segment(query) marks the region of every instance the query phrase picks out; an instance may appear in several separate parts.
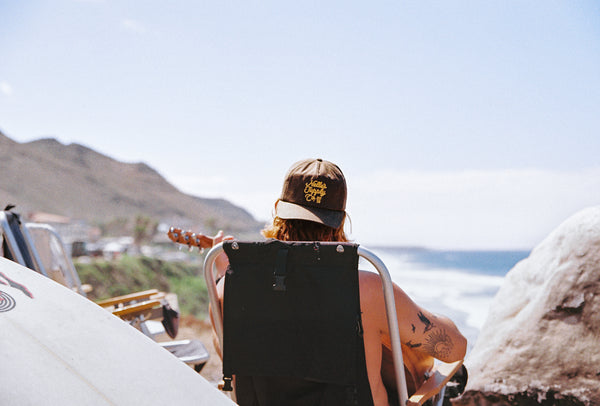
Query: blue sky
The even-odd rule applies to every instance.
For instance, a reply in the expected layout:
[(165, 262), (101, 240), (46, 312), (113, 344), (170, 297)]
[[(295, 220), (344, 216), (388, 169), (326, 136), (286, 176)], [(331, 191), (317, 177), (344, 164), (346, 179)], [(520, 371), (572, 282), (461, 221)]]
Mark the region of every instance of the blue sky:
[(318, 156), (338, 163), (346, 175), (349, 186), (348, 210), (352, 220), (351, 238), (366, 244), (405, 244), (444, 248), (532, 248), (570, 214), (600, 201), (600, 3), (592, 1), (411, 1), (327, 1), (233, 1), (229, 2), (74, 0), (12, 2), (0, 0), (0, 130), (20, 143), (43, 137), (83, 144), (124, 162), (146, 162), (183, 191), (204, 197), (224, 197), (249, 210), (256, 218), (268, 220), (287, 168), (298, 159)]

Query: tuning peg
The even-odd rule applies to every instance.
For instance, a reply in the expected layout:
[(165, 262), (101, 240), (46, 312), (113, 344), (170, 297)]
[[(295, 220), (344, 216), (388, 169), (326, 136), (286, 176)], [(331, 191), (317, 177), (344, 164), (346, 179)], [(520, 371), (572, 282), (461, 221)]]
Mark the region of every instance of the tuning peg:
[(200, 244), (201, 243), (200, 236), (195, 233), (192, 234), (192, 238), (193, 240), (195, 245), (200, 248), (201, 247)]

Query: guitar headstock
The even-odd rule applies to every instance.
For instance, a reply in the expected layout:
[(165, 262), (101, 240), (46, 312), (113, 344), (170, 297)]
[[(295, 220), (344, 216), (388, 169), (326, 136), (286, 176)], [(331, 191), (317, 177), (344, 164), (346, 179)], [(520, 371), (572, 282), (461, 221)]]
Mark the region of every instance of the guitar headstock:
[(201, 250), (207, 248), (211, 248), (214, 244), (214, 238), (204, 235), (200, 233), (194, 233), (190, 231), (183, 231), (181, 228), (171, 227), (167, 233), (168, 236), (173, 242), (186, 245), (191, 248), (192, 247), (197, 247)]

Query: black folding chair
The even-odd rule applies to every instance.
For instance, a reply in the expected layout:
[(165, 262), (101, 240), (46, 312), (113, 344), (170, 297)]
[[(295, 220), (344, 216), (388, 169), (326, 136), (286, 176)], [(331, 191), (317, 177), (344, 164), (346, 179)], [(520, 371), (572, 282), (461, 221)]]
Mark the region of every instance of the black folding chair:
[[(286, 242), (270, 240), (265, 242), (226, 241), (212, 248), (205, 258), (204, 270), (211, 306), (211, 312), (223, 357), (224, 390), (233, 390), (233, 397), (242, 405), (303, 405), (307, 404), (332, 405), (372, 405), (372, 400), (366, 372), (362, 334), (358, 273), (358, 258), (362, 257), (372, 264), (381, 277), (390, 334), (399, 405), (421, 405), (429, 400), (434, 405), (442, 405), (445, 385), (460, 368), (462, 361), (449, 364), (438, 363), (424, 384), (408, 399), (392, 280), (384, 263), (372, 252), (356, 244), (331, 242)], [(222, 306), (217, 293), (214, 264), (217, 257), (223, 252), (227, 254), (230, 264), (226, 273)]]
[[(227, 241), (211, 250), (205, 259), (205, 275), (211, 301), (211, 311), (222, 350), (224, 379), (227, 384), (235, 374), (236, 398), (243, 404), (247, 404), (247, 397), (253, 395), (263, 401), (259, 404), (307, 404), (301, 401), (318, 397), (331, 399), (331, 404), (373, 404), (366, 372), (360, 313), (360, 302), (358, 280), (358, 255), (363, 256), (383, 271), (384, 289), (388, 311), (392, 316), (389, 320), (395, 359), (398, 385), (402, 404), (406, 403), (407, 396), (391, 279), (385, 267), (374, 255), (355, 244), (319, 242), (284, 242), (272, 240), (258, 243)], [(223, 251), (228, 255), (230, 266), (225, 277), (225, 288), (222, 318), (216, 290), (213, 268), (215, 258)]]

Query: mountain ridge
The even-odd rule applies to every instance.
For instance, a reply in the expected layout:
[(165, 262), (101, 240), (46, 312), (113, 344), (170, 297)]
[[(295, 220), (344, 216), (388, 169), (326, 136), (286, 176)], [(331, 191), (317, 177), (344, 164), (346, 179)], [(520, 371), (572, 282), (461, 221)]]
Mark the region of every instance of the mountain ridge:
[(263, 224), (254, 219), (249, 212), (223, 199), (204, 198), (183, 193), (170, 183), (152, 167), (143, 162), (129, 163), (121, 162), (78, 143), (64, 144), (51, 136), (27, 142), (20, 143), (11, 139), (0, 131), (0, 204), (4, 206), (10, 203), (16, 205), (18, 212), (46, 212), (95, 223), (105, 222), (118, 218), (129, 218), (139, 215), (147, 216), (163, 222), (184, 227), (194, 227), (196, 231), (211, 233), (220, 228), (229, 233), (258, 233)]

